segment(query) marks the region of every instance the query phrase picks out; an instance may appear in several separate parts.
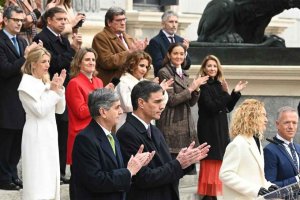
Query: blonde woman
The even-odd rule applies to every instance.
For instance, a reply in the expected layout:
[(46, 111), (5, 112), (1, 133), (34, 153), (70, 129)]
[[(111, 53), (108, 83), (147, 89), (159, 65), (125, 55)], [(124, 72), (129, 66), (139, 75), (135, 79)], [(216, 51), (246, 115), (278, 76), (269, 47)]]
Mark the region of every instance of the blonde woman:
[(63, 69), (60, 75), (56, 74), (50, 82), (48, 72), (51, 54), (44, 48), (37, 48), (30, 51), (28, 55), (25, 63), (22, 69), (23, 75), (21, 82), (18, 89), (21, 102), (26, 113), (26, 122), (23, 130), (22, 143), (22, 162), (23, 184), (23, 200), (30, 200), (51, 199), (60, 200), (60, 172), (59, 163), (58, 140), (58, 136), (55, 117), (55, 113), (63, 113), (65, 106), (65, 99), (63, 83), (67, 73)]
[(246, 99), (236, 110), (233, 116), (230, 131), (230, 135), (234, 140), (227, 146), (219, 175), (222, 182), (224, 191), (223, 196), (224, 200), (249, 200), (256, 199), (259, 195), (263, 195), (278, 188), (279, 187), (265, 180), (263, 151), (261, 143), (267, 122), (266, 111), (262, 102), (254, 99)]
[(229, 142), (229, 136), (227, 114), (232, 111), (235, 105), (241, 96), (241, 91), (246, 87), (247, 83), (240, 81), (230, 93), (227, 83), (224, 78), (221, 64), (218, 58), (212, 55), (207, 55), (203, 61), (199, 73), (200, 76), (209, 76), (207, 83), (201, 86), (201, 94), (198, 101), (198, 119), (197, 128), (199, 143), (206, 142), (211, 145), (211, 149), (206, 158), (200, 161), (200, 169), (198, 185), (198, 194), (204, 196), (203, 200), (217, 200), (216, 196), (222, 196), (222, 184), (219, 179), (219, 171), (222, 161), (225, 149)]

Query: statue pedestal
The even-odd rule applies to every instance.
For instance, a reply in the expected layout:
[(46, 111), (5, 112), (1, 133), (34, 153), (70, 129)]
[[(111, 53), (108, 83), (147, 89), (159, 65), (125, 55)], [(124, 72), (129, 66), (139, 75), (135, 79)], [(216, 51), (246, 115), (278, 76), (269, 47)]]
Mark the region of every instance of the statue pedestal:
[(191, 42), (188, 52), (192, 60), (192, 64), (200, 64), (206, 55), (212, 54), (218, 57), (223, 65), (252, 65), (291, 66), (300, 66), (300, 48), (292, 48), (270, 47), (256, 46), (252, 44), (220, 44), (223, 46), (218, 46), (214, 43), (207, 43)]

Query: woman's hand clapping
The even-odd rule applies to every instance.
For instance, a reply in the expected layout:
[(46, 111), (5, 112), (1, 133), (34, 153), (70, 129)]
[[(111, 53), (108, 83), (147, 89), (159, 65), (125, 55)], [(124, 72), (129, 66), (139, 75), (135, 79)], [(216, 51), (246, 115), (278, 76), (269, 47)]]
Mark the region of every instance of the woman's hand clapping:
[(196, 90), (202, 85), (206, 83), (209, 78), (209, 76), (205, 76), (201, 77), (203, 76), (198, 76), (198, 78), (193, 80), (193, 81), (189, 86), (188, 88), (190, 92), (192, 92)]
[(58, 73), (54, 74), (54, 75), (51, 82), (50, 83), (50, 90), (52, 90), (56, 92), (60, 92), (58, 91), (63, 88), (63, 84), (65, 80), (66, 76), (66, 71), (67, 70), (63, 69), (60, 74), (59, 76)]

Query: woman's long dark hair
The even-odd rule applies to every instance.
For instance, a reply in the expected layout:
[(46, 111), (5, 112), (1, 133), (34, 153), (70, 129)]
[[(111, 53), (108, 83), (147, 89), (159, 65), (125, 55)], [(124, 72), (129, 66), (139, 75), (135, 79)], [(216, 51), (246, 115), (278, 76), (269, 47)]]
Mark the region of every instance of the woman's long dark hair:
[[(169, 48), (166, 55), (165, 55), (162, 66), (164, 67), (165, 66), (168, 64), (170, 64), (171, 61), (168, 55), (169, 53), (169, 56), (172, 52), (174, 48), (179, 46), (183, 48), (184, 50), (185, 55), (187, 50), (186, 47), (181, 43), (172, 43), (169, 47)], [(186, 65), (186, 59), (184, 59), (184, 61), (181, 65), (181, 66), (183, 69)]]

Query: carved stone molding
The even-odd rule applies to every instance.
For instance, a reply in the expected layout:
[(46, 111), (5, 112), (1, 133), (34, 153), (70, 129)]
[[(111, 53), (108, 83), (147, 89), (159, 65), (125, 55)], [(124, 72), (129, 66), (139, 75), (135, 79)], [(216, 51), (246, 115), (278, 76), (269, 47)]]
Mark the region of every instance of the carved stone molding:
[[(233, 89), (237, 82), (241, 80), (245, 80), (249, 82), (246, 89), (243, 91), (243, 95), (274, 96), (299, 96), (300, 86), (300, 66), (273, 66), (265, 65), (261, 66), (253, 65), (222, 65), (224, 71), (224, 75), (231, 89)], [(194, 78), (202, 65), (193, 65), (189, 71), (190, 77)]]

